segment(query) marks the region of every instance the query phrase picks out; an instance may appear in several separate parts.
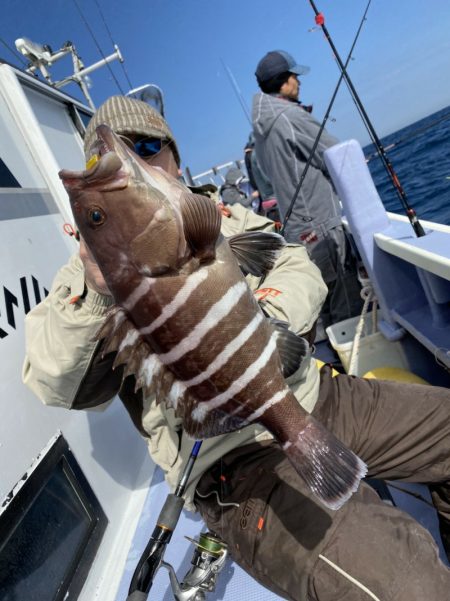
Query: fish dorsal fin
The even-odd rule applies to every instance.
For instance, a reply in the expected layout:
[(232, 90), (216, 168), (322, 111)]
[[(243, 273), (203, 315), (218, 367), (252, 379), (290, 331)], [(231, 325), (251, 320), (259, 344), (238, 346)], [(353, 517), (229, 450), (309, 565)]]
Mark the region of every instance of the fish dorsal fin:
[(215, 258), (215, 247), (217, 239), (220, 233), (221, 221), (221, 215), (217, 206), (213, 200), (205, 196), (191, 193), (185, 193), (181, 200), (181, 207), (186, 241), (192, 250), (193, 254), (203, 262)]
[(159, 403), (163, 398), (168, 407), (176, 408), (178, 401), (182, 398), (184, 391), (178, 387), (174, 387), (175, 377), (160, 361), (157, 354), (153, 352), (149, 344), (144, 338), (123, 309), (115, 306), (108, 313), (104, 322), (96, 335), (97, 340), (103, 339), (102, 356), (112, 352), (116, 352), (113, 364), (113, 370), (121, 365), (125, 365), (123, 372), (123, 380), (133, 374), (136, 380), (135, 392), (142, 388), (144, 395), (155, 394)]
[(132, 374), (137, 374), (142, 360), (152, 352), (148, 344), (140, 334), (133, 323), (128, 317), (127, 313), (119, 307), (114, 306), (107, 313), (105, 320), (95, 336), (98, 341), (103, 339), (102, 352), (102, 356), (112, 352), (116, 352), (113, 364), (113, 369), (125, 363), (124, 378)]
[(269, 321), (274, 329), (276, 334), (276, 343), (282, 366), (283, 372), (283, 376), (287, 378), (295, 373), (301, 366), (304, 361), (310, 357), (310, 346), (306, 339), (294, 333), (288, 329), (288, 323), (274, 318), (270, 318)]
[(102, 349), (102, 356), (117, 350), (121, 342), (126, 335), (129, 326), (128, 325), (129, 320), (125, 311), (117, 305), (113, 305), (106, 314), (105, 320), (94, 336), (94, 339), (98, 341), (104, 339), (104, 343)]
[(285, 245), (284, 239), (281, 235), (271, 232), (244, 232), (227, 238), (228, 243), (240, 266), (245, 272), (257, 276), (262, 276), (272, 269), (281, 251)]

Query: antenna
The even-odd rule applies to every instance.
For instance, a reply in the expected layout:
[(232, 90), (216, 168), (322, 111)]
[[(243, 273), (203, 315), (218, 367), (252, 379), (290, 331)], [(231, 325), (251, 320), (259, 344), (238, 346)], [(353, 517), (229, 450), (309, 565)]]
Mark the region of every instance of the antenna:
[[(123, 63), (123, 58), (117, 45), (114, 46), (115, 52), (88, 67), (85, 67), (72, 42), (68, 41), (64, 44), (60, 50), (54, 52), (49, 45), (43, 45), (33, 42), (26, 38), (18, 38), (15, 42), (18, 52), (27, 58), (29, 62), (26, 72), (34, 74), (39, 70), (48, 83), (56, 88), (60, 88), (72, 82), (77, 83), (80, 87), (90, 107), (95, 111), (95, 106), (90, 95), (88, 89), (92, 86), (88, 74), (116, 59)], [(73, 74), (57, 82), (53, 82), (50, 75), (49, 69), (55, 62), (69, 54), (72, 56), (73, 68)]]

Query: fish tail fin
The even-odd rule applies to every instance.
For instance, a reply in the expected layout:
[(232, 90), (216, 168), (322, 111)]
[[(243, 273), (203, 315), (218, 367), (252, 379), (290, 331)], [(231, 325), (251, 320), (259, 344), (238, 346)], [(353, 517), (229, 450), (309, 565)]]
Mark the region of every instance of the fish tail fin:
[(358, 488), (360, 481), (365, 475), (367, 471), (367, 467), (364, 462), (321, 424), (309, 416), (306, 427), (298, 434), (297, 440), (288, 440), (282, 447), (284, 451), (296, 470), (312, 491), (323, 503), (327, 507), (333, 510), (339, 509), (351, 496)]

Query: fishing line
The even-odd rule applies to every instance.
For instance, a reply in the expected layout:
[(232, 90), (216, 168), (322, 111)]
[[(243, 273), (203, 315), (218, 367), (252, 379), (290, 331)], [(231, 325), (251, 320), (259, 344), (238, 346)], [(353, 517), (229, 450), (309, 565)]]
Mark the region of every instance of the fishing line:
[(329, 104), (310, 153), (291, 201), (283, 221), (280, 234), (283, 235), (288, 221), (292, 213), (297, 198), (315, 154), (319, 141), (328, 119), (342, 81), (344, 77), (344, 72), (352, 57), (352, 54), (363, 26), (371, 1), (369, 0), (361, 20), (350, 50), (343, 70), (342, 70), (334, 91)]
[(387, 156), (384, 148), (369, 118), (359, 97), (347, 72), (346, 67), (343, 63), (338, 52), (325, 25), (325, 20), (323, 14), (318, 11), (313, 0), (308, 0), (316, 16), (316, 24), (320, 26), (329, 44), (335, 58), (339, 66), (341, 73), (345, 80), (351, 95), (362, 117), (365, 126), (377, 150), (385, 168), (392, 182), (403, 207), (417, 237), (425, 236), (423, 228), (418, 219), (415, 210), (410, 206), (405, 192), (392, 165)]
[(106, 57), (101, 48), (88, 22), (84, 16), (83, 12), (82, 12), (77, 0), (72, 0), (78, 11), (81, 18), (89, 32), (100, 54), (105, 61), (105, 63), (121, 94), (121, 95), (125, 95), (125, 94), (109, 63), (106, 61)]
[[(428, 124), (421, 127), (415, 129), (411, 132), (385, 147), (386, 151), (396, 147), (400, 145), (410, 139), (424, 132), (450, 117), (450, 112), (443, 115), (437, 119)], [(374, 153), (366, 157), (366, 161), (369, 162), (374, 158), (378, 156), (378, 153)]]
[[(116, 45), (111, 32), (106, 21), (106, 19), (101, 8), (99, 3), (98, 0), (94, 0), (100, 15), (108, 34), (113, 47), (117, 46)], [(120, 61), (123, 71), (130, 89), (130, 91), (134, 87), (131, 82), (126, 69), (123, 62), (121, 61)]]

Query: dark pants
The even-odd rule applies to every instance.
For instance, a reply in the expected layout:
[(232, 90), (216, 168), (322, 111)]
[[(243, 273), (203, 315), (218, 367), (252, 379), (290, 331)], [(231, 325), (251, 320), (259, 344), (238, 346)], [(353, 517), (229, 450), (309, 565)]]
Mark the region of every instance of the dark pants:
[(357, 275), (357, 264), (343, 227), (339, 226), (321, 234), (318, 240), (306, 246), (311, 260), (317, 265), (328, 288), (328, 294), (323, 305), (321, 313), (323, 328), (333, 324), (360, 314), (363, 303), (360, 294), (361, 288)]
[[(338, 601), (366, 601), (370, 599), (389, 601), (444, 601), (450, 598), (450, 570), (438, 559), (437, 548), (430, 534), (413, 519), (399, 509), (383, 503), (370, 487), (364, 483), (340, 510), (334, 512), (323, 507), (308, 490), (276, 443), (257, 443), (235, 450), (220, 461), (202, 477), (197, 490), (204, 494), (216, 489), (224, 504), (233, 503), (238, 505), (218, 506), (215, 494), (205, 498), (195, 497), (198, 507), (208, 527), (224, 538), (234, 559), (257, 580), (283, 598), (299, 601)], [(363, 459), (369, 466), (369, 476), (387, 479), (431, 483), (432, 497), (440, 518), (444, 534), (450, 532), (450, 391), (443, 388), (364, 379), (343, 375), (332, 378), (328, 366), (321, 370), (320, 396), (313, 414)]]

